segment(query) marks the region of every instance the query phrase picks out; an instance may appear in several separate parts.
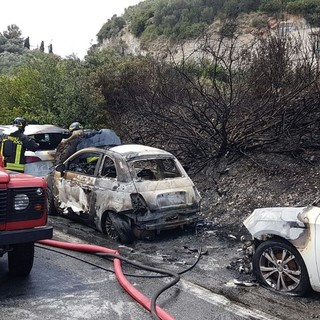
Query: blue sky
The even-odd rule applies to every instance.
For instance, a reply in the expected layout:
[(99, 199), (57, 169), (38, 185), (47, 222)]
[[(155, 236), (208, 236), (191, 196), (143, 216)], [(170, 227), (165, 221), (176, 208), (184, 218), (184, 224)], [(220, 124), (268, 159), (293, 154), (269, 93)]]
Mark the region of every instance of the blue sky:
[(142, 0), (56, 0), (52, 1), (44, 0), (0, 0), (0, 33), (7, 29), (7, 25), (16, 24), (20, 29), (24, 38), (29, 36), (31, 48), (36, 48), (40, 46), (41, 41), (44, 41), (46, 51), (50, 43), (52, 44), (54, 53), (64, 57), (73, 54), (82, 59), (91, 45), (97, 43), (96, 36), (103, 24), (115, 14), (119, 16), (124, 13), (125, 8), (138, 4)]

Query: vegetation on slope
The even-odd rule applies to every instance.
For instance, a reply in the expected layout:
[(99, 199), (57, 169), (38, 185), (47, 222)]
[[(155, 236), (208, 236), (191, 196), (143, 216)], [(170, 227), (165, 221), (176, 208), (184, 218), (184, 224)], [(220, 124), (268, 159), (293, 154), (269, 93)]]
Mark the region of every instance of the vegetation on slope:
[(310, 25), (314, 27), (320, 27), (320, 2), (317, 0), (174, 0), (170, 1), (166, 0), (146, 0), (133, 7), (129, 7), (122, 17), (114, 16), (103, 25), (97, 36), (100, 43), (116, 35), (128, 24), (131, 33), (140, 38), (143, 43), (147, 43), (155, 39), (160, 36), (177, 41), (184, 39), (196, 38), (202, 34), (217, 18), (225, 20), (235, 19), (242, 13), (246, 13), (259, 11), (278, 18), (287, 13), (297, 14), (303, 16)]
[(293, 154), (299, 157), (306, 149), (317, 148), (319, 139), (318, 128), (320, 121), (319, 103), (320, 99), (320, 56), (314, 42), (306, 46), (298, 39), (276, 35), (254, 39), (252, 43), (242, 44), (235, 32), (232, 38), (221, 37), (212, 43), (205, 37), (199, 42), (193, 53), (198, 59), (192, 59), (192, 54), (178, 61), (158, 59), (152, 56), (127, 56), (120, 52), (92, 48), (83, 62), (74, 57), (64, 59), (51, 53), (47, 54), (38, 50), (22, 49), (22, 40), (17, 52), (0, 52), (0, 65), (8, 65), (0, 71), (0, 108), (3, 123), (10, 123), (17, 115), (25, 117), (31, 122), (50, 123), (67, 126), (74, 121), (80, 121), (89, 127), (107, 127), (115, 129), (124, 142), (134, 142), (161, 147), (171, 151), (198, 170), (223, 159), (231, 161), (240, 156), (249, 156), (255, 150)]

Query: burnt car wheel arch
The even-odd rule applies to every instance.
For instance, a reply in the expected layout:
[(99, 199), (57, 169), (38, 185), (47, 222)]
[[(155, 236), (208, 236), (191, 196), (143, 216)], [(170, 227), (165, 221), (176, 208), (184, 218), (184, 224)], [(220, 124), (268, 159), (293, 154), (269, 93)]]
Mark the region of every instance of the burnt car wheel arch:
[(128, 217), (118, 214), (109, 211), (104, 213), (101, 220), (101, 228), (104, 233), (111, 239), (115, 241), (119, 241), (123, 243), (130, 243), (134, 241), (134, 236), (132, 228), (131, 221)]
[(275, 237), (261, 243), (257, 248), (253, 257), (253, 270), (258, 280), (264, 287), (283, 294), (299, 296), (305, 295), (311, 288), (307, 269), (301, 255), (295, 247), (287, 241), (279, 237)]

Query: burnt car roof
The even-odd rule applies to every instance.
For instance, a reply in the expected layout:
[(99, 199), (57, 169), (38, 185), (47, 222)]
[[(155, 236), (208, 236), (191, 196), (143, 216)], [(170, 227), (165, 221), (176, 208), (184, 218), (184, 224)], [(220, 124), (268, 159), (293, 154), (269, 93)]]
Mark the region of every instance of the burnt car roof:
[(154, 157), (156, 158), (158, 157), (175, 158), (173, 154), (164, 150), (153, 147), (143, 145), (133, 144), (123, 144), (106, 149), (97, 147), (91, 147), (82, 149), (77, 152), (102, 152), (108, 154), (112, 154), (116, 157), (122, 157), (127, 161), (136, 159), (149, 157), (150, 158)]
[(164, 150), (153, 147), (143, 145), (133, 144), (127, 144), (125, 145), (121, 145), (110, 148), (109, 150), (116, 153), (120, 154), (125, 158), (128, 160), (131, 159), (148, 156), (157, 156), (162, 155), (160, 156), (174, 157), (172, 154)]

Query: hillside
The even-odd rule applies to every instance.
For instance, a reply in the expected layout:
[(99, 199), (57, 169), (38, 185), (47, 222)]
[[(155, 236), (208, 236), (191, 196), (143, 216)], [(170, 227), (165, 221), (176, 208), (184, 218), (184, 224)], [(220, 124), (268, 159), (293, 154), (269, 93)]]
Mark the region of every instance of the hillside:
[(282, 21), (290, 21), (294, 17), (293, 21), (298, 27), (305, 26), (312, 28), (320, 27), (320, 3), (315, 0), (286, 0), (282, 1), (260, 0), (229, 0), (225, 1), (219, 0), (174, 0), (169, 2), (165, 0), (147, 0), (126, 9), (125, 14), (119, 17), (115, 15), (104, 24), (97, 34), (99, 46), (103, 48), (111, 47), (121, 49), (123, 54), (143, 54), (150, 53), (158, 55), (166, 47), (177, 47), (184, 43), (189, 50), (194, 41), (208, 33), (210, 37), (214, 34), (224, 37), (233, 37), (235, 33), (242, 34), (261, 35), (266, 32), (277, 28)]
[[(255, 151), (235, 160), (224, 158), (200, 172), (192, 176), (203, 197), (203, 210), (202, 215), (211, 227), (226, 234), (225, 230), (239, 236), (244, 232), (242, 222), (255, 208), (273, 206), (303, 206), (311, 204), (320, 196), (318, 188), (318, 180), (320, 161), (320, 152), (316, 146), (312, 150), (304, 149), (292, 151), (287, 148), (290, 143), (282, 141), (275, 151), (274, 147), (266, 151)], [(138, 37), (130, 31), (130, 15), (126, 15), (127, 20), (120, 32), (102, 40), (101, 48), (116, 48), (121, 46), (125, 54), (146, 55), (151, 53), (154, 57), (169, 58), (178, 61), (193, 54), (199, 45), (199, 38), (191, 39), (182, 39), (173, 41), (170, 37), (159, 36), (156, 40), (146, 42), (142, 32)], [(237, 37), (243, 43), (251, 41), (256, 37), (260, 37), (271, 32), (277, 32), (284, 16), (270, 16), (267, 12), (256, 11), (252, 12), (240, 12), (235, 19), (238, 29)], [(313, 30), (303, 16), (286, 13), (285, 20), (289, 23), (284, 26), (293, 25), (297, 33), (301, 34), (302, 29), (306, 35)], [(206, 33), (210, 35), (211, 39), (219, 39), (223, 27), (226, 21), (224, 15), (218, 15), (206, 29)], [(172, 55), (168, 57), (169, 50)]]
[[(98, 47), (102, 49), (114, 49), (121, 52), (126, 55), (140, 55), (145, 56), (149, 54), (160, 59), (180, 61), (185, 57), (198, 56), (194, 54), (199, 48), (203, 42), (209, 40), (218, 43), (222, 37), (220, 31), (224, 25), (224, 21), (218, 19), (206, 29), (206, 34), (193, 39), (186, 39), (178, 41), (173, 41), (164, 37), (160, 37), (145, 44), (141, 38), (131, 33), (129, 27), (125, 26), (117, 35), (104, 39)], [(319, 30), (319, 28), (311, 28), (303, 17), (294, 15), (287, 15), (285, 23), (281, 25), (281, 20), (269, 17), (261, 13), (252, 13), (248, 14), (244, 13), (237, 18), (237, 29), (236, 36), (238, 41), (244, 43), (254, 42), (258, 38), (264, 37), (272, 33), (278, 33), (280, 26), (289, 29), (292, 24), (294, 29), (290, 33), (295, 36), (303, 36), (315, 31)], [(267, 25), (259, 26), (256, 21), (267, 21)]]

